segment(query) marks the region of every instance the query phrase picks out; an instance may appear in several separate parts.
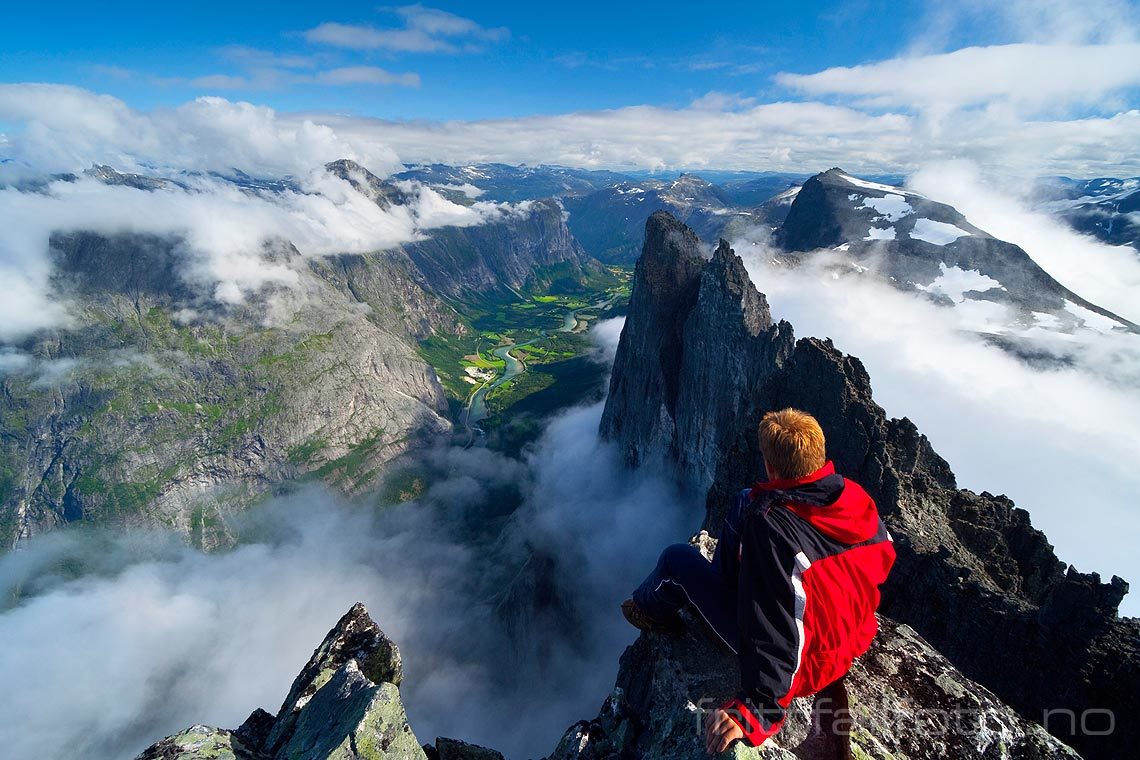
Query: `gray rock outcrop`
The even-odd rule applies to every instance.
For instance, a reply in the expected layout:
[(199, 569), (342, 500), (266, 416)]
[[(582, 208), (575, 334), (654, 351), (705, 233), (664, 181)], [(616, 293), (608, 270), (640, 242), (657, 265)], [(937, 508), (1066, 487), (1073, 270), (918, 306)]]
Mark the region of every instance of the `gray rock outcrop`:
[(294, 682), (275, 718), (262, 710), (255, 711), (240, 728), (230, 731), (198, 725), (156, 743), (139, 755), (136, 760), (382, 760), (426, 760), (426, 755), (407, 722), (398, 687), (403, 671), (398, 647), (381, 631), (362, 604), (357, 604), (342, 618), (321, 643)]

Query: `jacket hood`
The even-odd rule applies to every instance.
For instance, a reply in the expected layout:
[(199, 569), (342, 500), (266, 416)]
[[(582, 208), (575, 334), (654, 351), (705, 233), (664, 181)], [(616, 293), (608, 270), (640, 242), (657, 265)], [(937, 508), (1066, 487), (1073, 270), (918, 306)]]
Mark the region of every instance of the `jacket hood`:
[(846, 544), (854, 544), (869, 540), (877, 534), (880, 522), (875, 503), (862, 487), (836, 473), (833, 463), (829, 461), (821, 469), (800, 478), (758, 482), (752, 487), (751, 496), (753, 501), (766, 495), (774, 503), (790, 510), (828, 537)]

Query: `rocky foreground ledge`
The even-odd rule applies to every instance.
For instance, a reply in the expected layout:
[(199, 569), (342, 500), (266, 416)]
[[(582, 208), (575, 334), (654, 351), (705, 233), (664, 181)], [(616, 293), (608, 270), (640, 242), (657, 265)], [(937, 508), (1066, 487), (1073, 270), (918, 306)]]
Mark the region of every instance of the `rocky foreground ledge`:
[[(452, 739), (438, 738), (434, 745), (420, 745), (406, 717), (398, 689), (403, 674), (399, 650), (372, 619), (362, 604), (356, 604), (332, 629), (300, 672), (276, 716), (258, 709), (236, 730), (197, 725), (152, 745), (135, 760), (504, 760), (497, 751)], [(851, 734), (856, 758), (1028, 760), (1079, 758), (1077, 754), (1034, 724), (1025, 721), (984, 688), (966, 678), (911, 629), (884, 619), (875, 645), (856, 665), (849, 679), (852, 716)], [(735, 691), (739, 678), (735, 657), (719, 646), (697, 620), (691, 620), (686, 634), (676, 637), (643, 634), (622, 656), (616, 685), (595, 719), (572, 725), (547, 760), (689, 760), (704, 756), (698, 705), (715, 705)], [(812, 701), (794, 702), (782, 733), (759, 750), (738, 743), (723, 755), (740, 758), (821, 760), (835, 758), (812, 730)]]

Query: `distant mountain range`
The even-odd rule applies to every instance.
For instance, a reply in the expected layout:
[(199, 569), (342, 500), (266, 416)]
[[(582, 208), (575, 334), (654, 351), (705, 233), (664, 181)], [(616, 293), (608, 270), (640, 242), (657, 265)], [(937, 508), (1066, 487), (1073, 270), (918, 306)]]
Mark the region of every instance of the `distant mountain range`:
[(1041, 182), (1038, 187), (1039, 207), (1043, 210), (1063, 218), (1075, 229), (1111, 244), (1130, 246), (1140, 251), (1140, 178), (1099, 178), (1088, 180), (1077, 180), (1065, 177), (1058, 177)]

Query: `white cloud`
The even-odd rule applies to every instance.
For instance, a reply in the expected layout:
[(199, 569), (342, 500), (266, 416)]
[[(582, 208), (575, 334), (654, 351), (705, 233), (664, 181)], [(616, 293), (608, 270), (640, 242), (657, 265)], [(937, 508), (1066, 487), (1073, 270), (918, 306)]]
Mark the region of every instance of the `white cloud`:
[(251, 81), (244, 76), (221, 74), (216, 74), (212, 75), (207, 75), (194, 78), (188, 83), (193, 87), (214, 90), (239, 89), (245, 89), (251, 87)]
[(289, 240), (304, 258), (335, 253), (380, 250), (423, 237), (426, 230), (446, 225), (467, 226), (481, 223), (505, 213), (521, 213), (526, 209), (482, 203), (467, 207), (451, 203), (430, 189), (421, 189), (410, 204), (383, 210), (345, 182), (318, 169), (303, 179), (301, 191), (251, 192), (222, 181), (201, 178), (191, 181), (190, 191), (174, 187), (152, 191), (103, 184), (92, 179), (51, 183), (44, 192), (21, 192), (15, 188), (0, 189), (0, 227), (7, 231), (0, 239), (0, 270), (7, 288), (0, 305), (0, 340), (16, 339), (43, 328), (68, 324), (68, 305), (60, 302), (49, 284), (52, 270), (48, 241), (53, 232), (88, 231), (109, 234), (128, 232), (173, 236), (184, 242), (178, 249), (180, 275), (202, 295), (233, 305), (266, 285), (292, 287), (300, 283), (297, 262), (267, 259), (263, 253), (266, 240)]
[[(186, 82), (192, 87), (208, 91), (219, 90), (270, 90), (308, 84), (318, 84), (326, 86), (342, 86), (365, 85), (418, 87), (421, 83), (419, 75), (413, 72), (394, 73), (380, 67), (365, 65), (342, 67), (309, 73), (298, 73), (277, 68), (256, 68), (247, 75), (217, 74), (197, 77)], [(172, 84), (178, 80), (169, 80)]]
[(506, 28), (486, 28), (470, 19), (437, 9), (428, 8), (417, 4), (394, 9), (405, 24), (400, 28), (378, 28), (373, 26), (326, 22), (305, 32), (304, 37), (308, 42), (358, 50), (372, 50), (379, 49), (396, 52), (428, 53), (433, 52), (456, 53), (477, 50), (485, 43), (501, 41), (510, 35)]
[(239, 45), (229, 45), (218, 49), (217, 53), (223, 58), (238, 63), (254, 67), (263, 67), (301, 69), (317, 68), (320, 59), (316, 56), (282, 53)]
[[(723, 168), (814, 172), (837, 164), (857, 173), (908, 172), (927, 162), (964, 158), (1026, 179), (1041, 173), (1094, 176), (1140, 173), (1140, 110), (1071, 120), (1025, 120), (1002, 108), (948, 114), (938, 121), (901, 113), (872, 114), (852, 107), (808, 102), (748, 103), (716, 95), (679, 109), (639, 105), (602, 111), (475, 121), (390, 121), (325, 113), (281, 114), (266, 107), (214, 97), (200, 98), (175, 108), (140, 112), (115, 99), (64, 85), (0, 85), (0, 120), (16, 125), (16, 130), (0, 137), (0, 154), (17, 160), (0, 166), (0, 174), (28, 164), (41, 170), (74, 171), (99, 162), (130, 170), (153, 166), (226, 172), (235, 167), (256, 175), (301, 174), (331, 159), (351, 157), (381, 175), (396, 169), (400, 161), (467, 163), (481, 161), (548, 163), (594, 168)], [(350, 68), (335, 76), (343, 82), (387, 77), (370, 69)], [(411, 84), (415, 75), (390, 74)]]
[(1033, 112), (1072, 106), (1095, 105), (1119, 91), (1140, 85), (1140, 43), (1089, 45), (1024, 43), (995, 46), (966, 48), (942, 54), (897, 58), (877, 63), (832, 68), (813, 74), (780, 73), (776, 78), (777, 83), (811, 96), (834, 95), (852, 96), (872, 106), (929, 109), (952, 109), (998, 103)]
[(340, 85), (368, 84), (383, 85), (397, 85), (411, 87), (418, 87), (421, 83), (419, 75), (414, 73), (393, 73), (375, 66), (346, 66), (318, 73), (313, 80), (321, 84)]
[(0, 121), (18, 125), (3, 149), (6, 156), (39, 172), (77, 171), (96, 163), (110, 164), (123, 172), (151, 168), (230, 173), (235, 168), (260, 176), (304, 174), (336, 158), (353, 158), (383, 176), (401, 166), (392, 150), (375, 141), (356, 145), (341, 139), (331, 127), (306, 118), (284, 118), (268, 107), (205, 96), (172, 109), (162, 108), (147, 112), (137, 111), (115, 98), (64, 85), (15, 84), (0, 86)]
[(1125, 0), (1086, 0), (1079, 4), (1063, 0), (958, 0), (954, 2), (928, 2), (925, 17), (917, 26), (918, 37), (912, 43), (913, 52), (930, 52), (944, 48), (951, 39), (983, 33), (1008, 41), (1078, 44), (1136, 42), (1140, 13), (1135, 4)]
[(1023, 120), (1007, 112), (963, 113), (937, 125), (917, 116), (898, 113), (874, 114), (850, 107), (809, 102), (776, 102), (722, 111), (704, 106), (675, 109), (651, 106), (632, 106), (610, 110), (473, 121), (390, 121), (325, 114), (308, 114), (304, 117), (332, 126), (340, 137), (362, 146), (372, 140), (391, 146), (404, 160), (417, 163), (448, 162), (552, 163), (589, 168), (725, 168), (813, 173), (837, 165), (858, 173), (909, 172), (930, 161), (964, 158), (1026, 178), (1045, 173), (1075, 176), (1107, 176), (1140, 173), (1140, 110), (1074, 120)]

